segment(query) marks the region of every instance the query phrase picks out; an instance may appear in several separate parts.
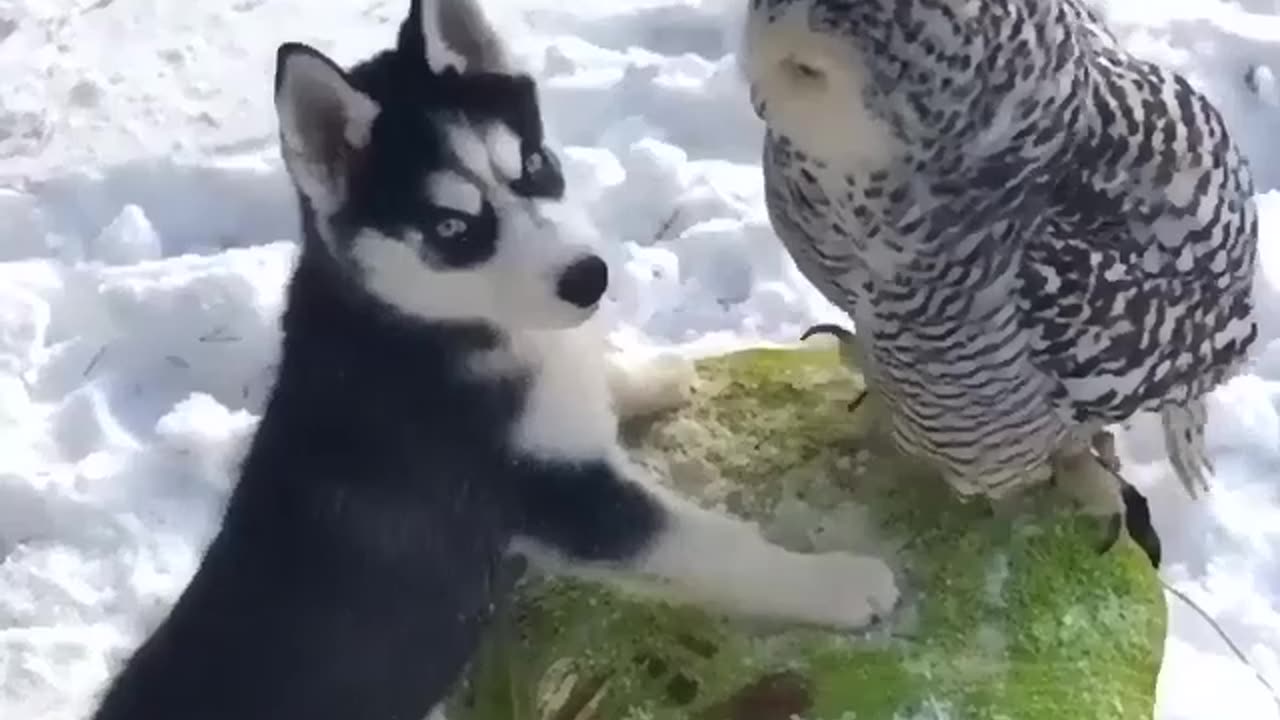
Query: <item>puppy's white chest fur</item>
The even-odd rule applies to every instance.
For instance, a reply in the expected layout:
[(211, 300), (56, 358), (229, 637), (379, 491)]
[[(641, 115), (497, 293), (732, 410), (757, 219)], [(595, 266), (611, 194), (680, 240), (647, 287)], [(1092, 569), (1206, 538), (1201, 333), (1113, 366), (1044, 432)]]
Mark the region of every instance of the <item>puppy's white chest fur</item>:
[(589, 325), (577, 328), (555, 331), (523, 331), (512, 334), (504, 347), (485, 356), (481, 362), (481, 371), (525, 375), (528, 380), (524, 405), (512, 428), (514, 444), (534, 457), (568, 461), (600, 460), (612, 457), (617, 446), (617, 419), (610, 394), (609, 375), (603, 356), (603, 339)]

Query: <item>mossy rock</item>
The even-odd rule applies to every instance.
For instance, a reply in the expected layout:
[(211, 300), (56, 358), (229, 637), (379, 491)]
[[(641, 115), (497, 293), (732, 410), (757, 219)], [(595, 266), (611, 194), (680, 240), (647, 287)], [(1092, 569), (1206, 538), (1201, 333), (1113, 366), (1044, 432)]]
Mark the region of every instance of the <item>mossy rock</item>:
[(1048, 490), (1030, 494), (1011, 505), (959, 500), (931, 473), (896, 456), (877, 432), (885, 424), (874, 399), (850, 412), (848, 405), (862, 387), (829, 350), (748, 350), (699, 362), (699, 385), (691, 405), (623, 430), (637, 457), (680, 491), (703, 502), (757, 520), (770, 538), (797, 551), (843, 549), (878, 553), (897, 570), (907, 603), (891, 620), (859, 634), (765, 623), (670, 604), (579, 581), (541, 576), (527, 579), (497, 620), (466, 681), (449, 704), (449, 720), (903, 720), (914, 717), (965, 720), (1134, 720), (1151, 718), (1165, 632), (1165, 605), (1157, 578), (1141, 551), (1126, 538), (1107, 554), (1099, 555), (1097, 523), (1065, 511)]

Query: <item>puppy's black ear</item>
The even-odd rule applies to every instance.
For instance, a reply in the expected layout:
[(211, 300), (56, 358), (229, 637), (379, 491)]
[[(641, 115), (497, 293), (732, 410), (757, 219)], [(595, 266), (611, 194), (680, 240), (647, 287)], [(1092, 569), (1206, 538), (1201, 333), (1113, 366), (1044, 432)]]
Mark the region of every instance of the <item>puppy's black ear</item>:
[(347, 187), (354, 164), (367, 147), (373, 122), (379, 111), (378, 103), (352, 86), (345, 72), (322, 53), (302, 43), (285, 43), (278, 48), (275, 75), (275, 100), (283, 160), (292, 179), (317, 212), (330, 215), (346, 198)]
[(400, 30), (398, 51), (405, 56), (424, 59), (429, 72), (439, 74), (452, 70), (458, 73), (510, 73), (511, 65), (507, 49), (487, 19), (477, 0), (410, 0), (410, 11)]

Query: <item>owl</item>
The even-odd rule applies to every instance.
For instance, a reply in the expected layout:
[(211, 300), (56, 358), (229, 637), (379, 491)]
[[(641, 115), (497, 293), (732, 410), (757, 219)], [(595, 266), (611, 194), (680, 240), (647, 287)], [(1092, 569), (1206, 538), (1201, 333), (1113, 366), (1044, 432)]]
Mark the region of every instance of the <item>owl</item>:
[(1205, 396), (1240, 368), (1257, 337), (1253, 296), (1258, 224), (1250, 168), (1213, 103), (1178, 73), (1138, 58), (1123, 48), (1100, 15), (1082, 0), (750, 0), (739, 59), (755, 112), (765, 123), (762, 163), (769, 221), (804, 277), (853, 320), (857, 335), (843, 333), (844, 343), (891, 415), (890, 432), (900, 451), (929, 461), (959, 495), (995, 498), (1051, 480), (1102, 513), (1118, 519), (1133, 491), (1119, 479), (1106, 428), (1148, 411), (1159, 416), (1171, 465), (1194, 497), (1213, 473), (1204, 446)]

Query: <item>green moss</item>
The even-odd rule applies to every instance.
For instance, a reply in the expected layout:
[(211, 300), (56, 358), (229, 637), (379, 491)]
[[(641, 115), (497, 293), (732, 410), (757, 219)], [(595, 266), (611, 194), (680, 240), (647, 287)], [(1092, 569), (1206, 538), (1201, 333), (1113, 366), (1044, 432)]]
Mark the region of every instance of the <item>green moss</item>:
[[(1126, 540), (1108, 555), (1097, 555), (1095, 525), (1058, 509), (1044, 493), (1033, 493), (1013, 507), (993, 508), (984, 501), (959, 501), (928, 469), (893, 454), (879, 433), (885, 422), (873, 395), (851, 415), (846, 406), (863, 388), (827, 351), (755, 350), (701, 361), (699, 391), (691, 405), (668, 417), (625, 429), (638, 454), (693, 497), (717, 501), (758, 522), (778, 541), (806, 551), (811, 544), (879, 552), (900, 572), (900, 585), (911, 589), (908, 608), (887, 628), (857, 635), (728, 619), (689, 606), (677, 607), (570, 580), (541, 578), (523, 587), (488, 639), (465, 687), (453, 701), (450, 720), (623, 720), (627, 718), (725, 720), (894, 720), (914, 718), (1101, 720), (1151, 718), (1164, 634), (1165, 610), (1159, 584), (1141, 552)], [(808, 509), (798, 517), (819, 523), (798, 534), (783, 511), (785, 507)]]

